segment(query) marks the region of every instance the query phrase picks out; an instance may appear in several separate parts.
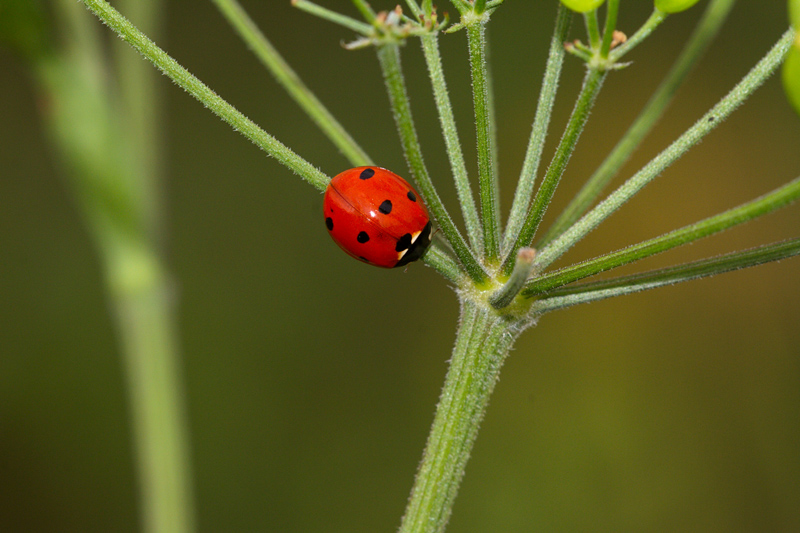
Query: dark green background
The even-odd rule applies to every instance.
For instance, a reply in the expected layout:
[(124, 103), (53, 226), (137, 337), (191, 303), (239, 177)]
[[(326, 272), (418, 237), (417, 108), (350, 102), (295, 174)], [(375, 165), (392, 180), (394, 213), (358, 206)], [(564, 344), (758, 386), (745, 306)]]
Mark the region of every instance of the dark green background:
[[(375, 532), (396, 529), (420, 457), (451, 349), (458, 309), (453, 291), (433, 271), (419, 264), (403, 271), (384, 271), (357, 263), (336, 249), (321, 224), (321, 197), (162, 77), (169, 262), (178, 284), (180, 328), (200, 531)], [(548, 315), (522, 336), (506, 365), (472, 456), (449, 532), (580, 531), (799, 531), (800, 525), (800, 261), (789, 261)], [(25, 63), (5, 49), (0, 53), (0, 531), (136, 531), (138, 522), (134, 464), (122, 370), (96, 257), (37, 117), (37, 99)], [(571, 262), (643, 240), (754, 198), (800, 174), (800, 119), (792, 114), (775, 76), (749, 103), (567, 255)], [(242, 2), (300, 75), (380, 164), (407, 175), (373, 50), (347, 52), (338, 44), (353, 34), (276, 2)], [(208, 1), (166, 3), (163, 47), (216, 91), (330, 176), (349, 166), (252, 57)], [(498, 120), (503, 208), (507, 211), (526, 146), (556, 3), (507, 0), (490, 25)], [(724, 95), (771, 46), (787, 26), (784, 2), (741, 1), (723, 32), (659, 126), (622, 173), (627, 178)], [(631, 56), (634, 66), (610, 76), (554, 202), (557, 211), (631, 122), (671, 63), (701, 12), (701, 7), (671, 18)], [(798, 236), (800, 205), (626, 270), (631, 272)], [(429, 168), (453, 212), (454, 193), (418, 44), (413, 41), (404, 49), (407, 80)], [(471, 169), (475, 169), (465, 34), (442, 37), (445, 68)], [(545, 157), (551, 153), (583, 76), (578, 60), (568, 57)], [(619, 27), (630, 34), (649, 14), (648, 2), (623, 2)], [(349, 1), (320, 3), (356, 15)], [(572, 35), (584, 36), (577, 19)], [(374, 0), (376, 9), (395, 4)]]

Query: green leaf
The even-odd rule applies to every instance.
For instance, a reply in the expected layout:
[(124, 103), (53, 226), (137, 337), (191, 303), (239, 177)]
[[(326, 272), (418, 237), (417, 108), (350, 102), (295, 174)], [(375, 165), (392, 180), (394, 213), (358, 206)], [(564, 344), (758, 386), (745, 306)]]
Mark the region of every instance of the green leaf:
[(800, 115), (800, 44), (796, 40), (794, 45), (789, 52), (784, 63), (783, 68), (782, 75), (784, 87), (788, 98), (795, 111)]
[(583, 13), (594, 10), (601, 6), (605, 0), (561, 0), (561, 3), (571, 10), (576, 12)]
[(655, 8), (664, 13), (675, 13), (683, 11), (690, 8), (700, 0), (655, 0), (654, 3)]

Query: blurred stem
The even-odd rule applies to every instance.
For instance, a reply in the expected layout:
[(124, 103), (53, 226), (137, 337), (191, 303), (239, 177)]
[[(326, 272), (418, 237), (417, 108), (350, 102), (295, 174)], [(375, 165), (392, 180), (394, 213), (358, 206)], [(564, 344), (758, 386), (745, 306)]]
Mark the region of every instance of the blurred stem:
[(218, 116), (270, 155), (321, 191), (325, 190), (330, 178), (258, 126), (196, 78), (161, 49), (104, 0), (81, 0), (89, 9), (124, 40), (129, 43), (140, 53), (177, 84), (202, 103)]
[(792, 29), (786, 31), (776, 44), (726, 96), (704, 115), (688, 130), (632, 177), (563, 233), (540, 251), (535, 261), (535, 269), (541, 271), (562, 255), (572, 246), (589, 233), (645, 186), (701, 140), (736, 109), (775, 72), (785, 57), (795, 36)]
[[(183, 388), (180, 375), (172, 291), (159, 255), (157, 236), (159, 232), (158, 199), (158, 152), (149, 152), (153, 143), (158, 144), (156, 119), (158, 115), (151, 70), (140, 70), (141, 61), (125, 58), (124, 51), (116, 50), (120, 79), (116, 85), (128, 84), (120, 96), (108, 90), (112, 71), (104, 57), (98, 26), (78, 3), (63, 0), (56, 3), (60, 23), (66, 26), (64, 45), (52, 55), (41, 58), (35, 69), (44, 95), (50, 105), (45, 107), (45, 120), (65, 164), (76, 201), (95, 243), (100, 257), (108, 296), (113, 310), (125, 366), (136, 452), (143, 530), (153, 533), (187, 533), (194, 530), (191, 478)], [(143, 24), (155, 22), (154, 3), (136, 12)]]
[(640, 44), (667, 18), (667, 14), (655, 9), (651, 15), (643, 25), (631, 36), (627, 40), (627, 41), (609, 52), (609, 58), (611, 63), (615, 63), (631, 50)]
[(611, 46), (613, 34), (616, 29), (617, 19), (619, 4), (619, 0), (607, 0), (606, 7), (607, 7), (605, 24), (602, 43), (599, 52), (600, 57), (604, 59), (608, 57), (609, 51)]
[(519, 330), (519, 324), (505, 319), (471, 301), (463, 301), (454, 350), (429, 437), (400, 529), (400, 533), (431, 533), (444, 531), (473, 445), (490, 396), (498, 377), (500, 369)]
[(342, 153), (353, 166), (364, 166), (375, 165), (371, 159), (299, 77), (267, 39), (247, 13), (236, 0), (213, 0), (218, 8), (262, 63), (272, 74), (288, 93)]
[(701, 20), (678, 58), (667, 75), (651, 97), (637, 118), (610, 153), (537, 244), (541, 248), (562, 233), (580, 217), (599, 196), (602, 191), (625, 163), (662, 116), (677, 90), (700, 59), (721, 28), (736, 0), (711, 0)]

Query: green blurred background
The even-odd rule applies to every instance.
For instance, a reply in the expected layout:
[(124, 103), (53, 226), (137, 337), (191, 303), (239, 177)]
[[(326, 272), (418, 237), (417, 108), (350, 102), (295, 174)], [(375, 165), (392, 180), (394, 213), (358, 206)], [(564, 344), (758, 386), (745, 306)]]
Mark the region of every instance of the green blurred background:
[[(161, 77), (169, 262), (176, 284), (200, 531), (393, 531), (399, 523), (445, 373), (458, 311), (454, 293), (433, 271), (419, 264), (403, 271), (385, 271), (357, 263), (338, 250), (322, 228), (321, 195), (247, 142), (166, 79)], [(483, 425), (449, 528), (451, 532), (526, 531), (799, 531), (800, 512), (800, 262), (789, 261), (548, 315), (522, 336), (509, 359)], [(24, 61), (4, 48), (0, 53), (0, 531), (137, 531), (137, 496), (129, 414), (121, 365), (96, 255), (39, 120), (33, 83)], [(775, 76), (750, 102), (564, 258), (572, 262), (651, 237), (754, 198), (800, 174), (800, 119), (792, 114)], [(242, 2), (283, 55), (378, 163), (407, 175), (373, 50), (347, 52), (338, 44), (353, 34), (276, 2)], [(166, 2), (163, 45), (175, 58), (255, 121), (331, 176), (348, 165), (264, 71), (209, 2)], [(526, 146), (556, 2), (507, 2), (493, 17), (489, 32), (496, 92), (503, 208), (507, 211)], [(784, 2), (742, 2), (663, 120), (622, 173), (626, 178), (677, 136), (732, 87), (771, 46), (787, 26)], [(703, 10), (699, 7), (670, 19), (632, 55), (634, 66), (610, 76), (553, 205), (561, 207), (624, 132), (672, 62)], [(624, 271), (632, 272), (798, 236), (800, 205)], [(447, 204), (455, 211), (455, 196), (418, 44), (405, 46), (405, 71), (427, 161)], [(442, 37), (445, 68), (471, 169), (475, 169), (465, 34)], [(545, 158), (551, 153), (579, 86), (583, 67), (568, 57)], [(623, 2), (619, 27), (630, 33), (649, 15), (649, 2)], [(323, 3), (355, 16), (349, 1)], [(373, 7), (387, 9), (395, 4), (374, 0)], [(584, 36), (577, 19), (572, 35)]]

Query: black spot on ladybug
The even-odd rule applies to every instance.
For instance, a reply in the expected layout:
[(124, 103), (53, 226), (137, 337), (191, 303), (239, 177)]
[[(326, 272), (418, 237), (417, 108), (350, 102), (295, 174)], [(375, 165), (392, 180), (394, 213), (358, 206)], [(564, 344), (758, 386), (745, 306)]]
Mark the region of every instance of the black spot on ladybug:
[(369, 235), (366, 232), (362, 231), (357, 235), (357, 240), (358, 242), (363, 244), (369, 241), (370, 239)]
[(395, 251), (400, 252), (406, 250), (411, 246), (412, 242), (412, 237), (410, 233), (407, 233), (398, 239), (395, 249)]
[(332, 218), (328, 217), (326, 217), (325, 222), (326, 226), (329, 231), (332, 231), (334, 226)]
[(379, 211), (383, 214), (387, 215), (391, 213), (392, 209), (392, 204), (390, 200), (385, 200), (380, 204), (379, 209)]
[(359, 177), (361, 180), (365, 180), (369, 179), (374, 176), (375, 172), (374, 170), (370, 168), (366, 168), (366, 169), (362, 171)]
[(407, 193), (407, 198), (413, 202), (416, 202), (416, 196), (413, 191), (409, 190)]
[[(429, 247), (431, 243), (431, 236), (432, 226), (430, 222), (428, 222), (421, 232), (400, 259), (394, 266), (395, 268), (404, 266), (422, 257)], [(406, 238), (407, 235), (410, 242), (410, 235), (406, 234), (401, 240)], [(399, 252), (400, 245), (400, 241), (398, 241), (397, 247)]]

